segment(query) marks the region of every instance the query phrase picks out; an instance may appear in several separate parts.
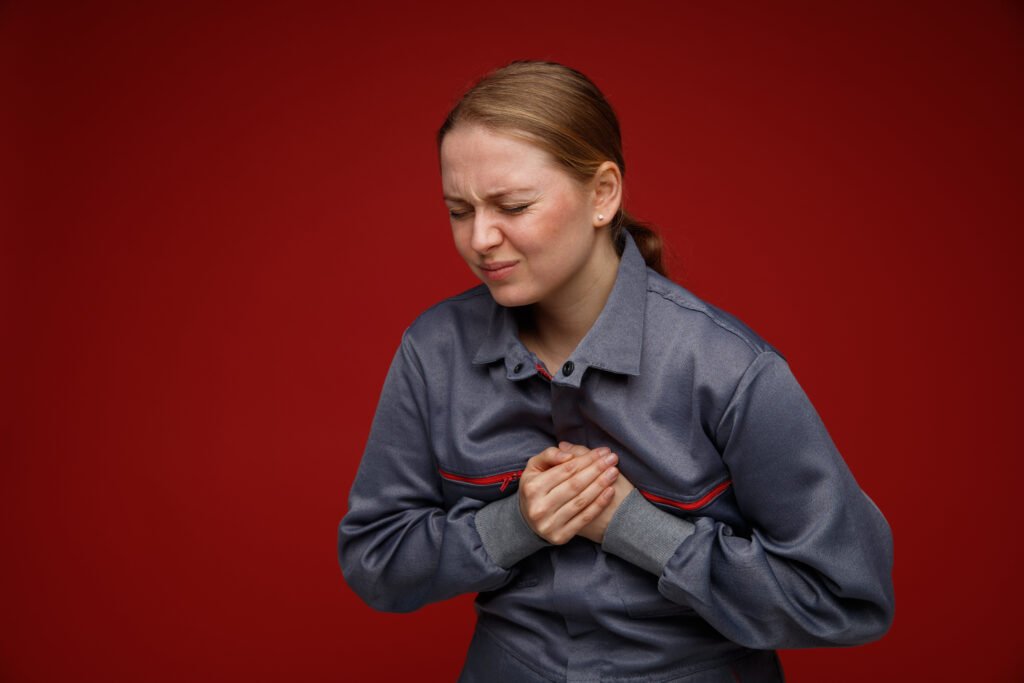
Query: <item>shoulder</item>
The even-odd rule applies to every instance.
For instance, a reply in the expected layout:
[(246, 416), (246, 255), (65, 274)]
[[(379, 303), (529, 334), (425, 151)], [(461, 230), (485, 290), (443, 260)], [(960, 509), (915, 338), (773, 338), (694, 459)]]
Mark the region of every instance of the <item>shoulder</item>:
[(647, 297), (647, 335), (688, 342), (688, 346), (703, 354), (716, 354), (733, 356), (736, 363), (745, 365), (763, 353), (769, 351), (782, 355), (775, 347), (735, 315), (704, 300), (683, 286), (668, 279), (652, 270), (648, 270)]
[(496, 305), (486, 285), (481, 284), (436, 303), (418, 315), (406, 330), (403, 336), (403, 342), (422, 350), (444, 344), (455, 338), (477, 338), (487, 329)]

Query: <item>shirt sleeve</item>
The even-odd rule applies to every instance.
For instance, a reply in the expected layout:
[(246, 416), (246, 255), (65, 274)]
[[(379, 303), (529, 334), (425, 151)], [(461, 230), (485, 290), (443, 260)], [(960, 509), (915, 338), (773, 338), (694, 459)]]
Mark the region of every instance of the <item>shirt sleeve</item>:
[[(517, 572), (514, 562), (545, 544), (542, 540), (516, 526), (523, 523), (518, 507), (463, 498), (449, 508), (444, 507), (440, 478), (429, 441), (429, 413), (426, 384), (407, 331), (388, 371), (364, 453), (349, 495), (348, 508), (338, 528), (338, 558), (346, 583), (369, 605), (382, 611), (405, 612), (464, 593), (493, 590), (509, 582)], [(486, 509), (488, 538), (502, 539), (501, 529), (507, 527), (518, 533), (503, 541), (492, 541), (492, 550), (506, 566), (493, 559), (476, 527), (476, 516)]]
[[(672, 515), (636, 497), (620, 519), (613, 516), (604, 548), (660, 575), (657, 589), (669, 600), (688, 605), (725, 636), (747, 647), (765, 649), (861, 644), (881, 637), (891, 625), (895, 605), (892, 582), (893, 545), (890, 528), (879, 509), (858, 486), (818, 415), (782, 357), (770, 350), (759, 354), (745, 372), (717, 427), (719, 448), (731, 473), (737, 504), (752, 530), (749, 538), (735, 533), (728, 525), (708, 517), (694, 517), (691, 524), (666, 522)], [(641, 526), (650, 531), (647, 539), (619, 532)]]

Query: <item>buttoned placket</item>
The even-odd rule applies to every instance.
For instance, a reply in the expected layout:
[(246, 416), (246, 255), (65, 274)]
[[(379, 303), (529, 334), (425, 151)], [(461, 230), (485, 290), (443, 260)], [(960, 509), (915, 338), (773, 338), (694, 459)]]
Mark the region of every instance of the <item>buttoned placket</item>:
[[(566, 671), (567, 681), (594, 680), (593, 665), (602, 647), (600, 638), (589, 638), (590, 633), (597, 635), (598, 624), (591, 613), (589, 601), (580, 599), (579, 588), (587, 585), (599, 547), (587, 539), (577, 538), (562, 546), (559, 553), (549, 555), (552, 565), (554, 606), (563, 618), (567, 634), (571, 637)], [(557, 374), (552, 376), (538, 359), (535, 365), (536, 375), (531, 381), (544, 382), (549, 389), (551, 418), (557, 440), (586, 445), (588, 439), (585, 420), (580, 410), (582, 394), (585, 390), (586, 378), (582, 377), (584, 370), (578, 370), (574, 361), (568, 359)], [(518, 361), (513, 367), (513, 379), (523, 370)], [(581, 372), (574, 383), (568, 380), (575, 372)]]
[[(624, 375), (638, 375), (647, 282), (647, 267), (631, 237), (628, 234), (613, 289), (598, 319), (573, 353), (554, 374), (520, 341), (514, 316), (510, 310), (495, 306), (488, 335), (472, 362), (479, 364), (504, 358), (507, 379), (516, 382), (542, 382), (548, 388), (549, 410), (555, 440), (590, 446), (593, 435), (588, 433), (587, 422), (581, 408), (586, 402), (586, 391), (599, 377), (593, 373), (613, 372)], [(583, 591), (607, 591), (609, 587), (589, 585), (600, 547), (587, 539), (575, 538), (549, 555), (553, 574), (553, 607), (564, 619), (569, 646), (566, 674), (568, 681), (595, 680), (594, 665), (602, 659), (604, 636), (594, 615), (607, 595), (590, 595)]]

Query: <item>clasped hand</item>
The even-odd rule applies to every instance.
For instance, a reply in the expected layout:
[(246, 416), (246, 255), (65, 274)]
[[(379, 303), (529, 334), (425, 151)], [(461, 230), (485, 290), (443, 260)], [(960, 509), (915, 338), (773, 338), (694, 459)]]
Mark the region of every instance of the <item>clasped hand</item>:
[(608, 447), (591, 448), (562, 441), (559, 446), (546, 449), (529, 460), (520, 478), (518, 494), (522, 514), (533, 531), (552, 544), (561, 545), (579, 535), (601, 544), (608, 524), (621, 503), (634, 487), (616, 468), (617, 456)]

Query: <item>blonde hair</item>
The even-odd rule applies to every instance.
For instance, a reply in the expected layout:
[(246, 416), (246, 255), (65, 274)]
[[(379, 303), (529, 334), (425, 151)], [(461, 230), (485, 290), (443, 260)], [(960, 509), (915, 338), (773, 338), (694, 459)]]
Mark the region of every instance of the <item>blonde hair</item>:
[[(554, 62), (518, 60), (493, 71), (482, 78), (465, 93), (451, 110), (437, 133), (437, 143), (439, 151), (445, 136), (460, 122), (470, 122), (523, 137), (546, 151), (580, 181), (590, 180), (604, 161), (614, 161), (624, 178), (626, 171), (622, 150), (620, 126), (614, 111), (597, 86), (579, 71)], [(610, 224), (610, 235), (620, 255), (624, 245), (624, 232), (629, 230), (649, 267), (666, 276), (662, 255), (662, 240), (650, 225), (634, 218), (620, 207)]]

